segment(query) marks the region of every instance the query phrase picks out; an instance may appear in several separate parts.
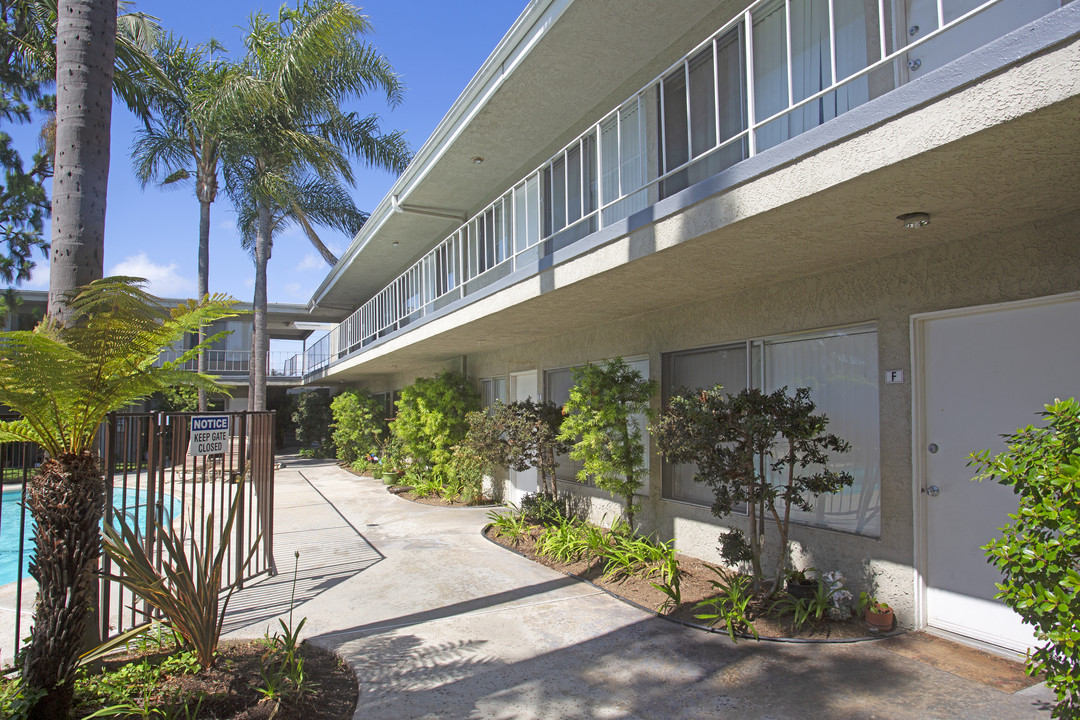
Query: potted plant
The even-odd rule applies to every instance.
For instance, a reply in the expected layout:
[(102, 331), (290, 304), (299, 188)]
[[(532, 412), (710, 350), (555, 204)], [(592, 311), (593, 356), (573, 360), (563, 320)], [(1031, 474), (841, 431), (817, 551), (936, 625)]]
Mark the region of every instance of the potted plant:
[(882, 602), (863, 591), (860, 595), (860, 606), (864, 607), (864, 616), (867, 624), (872, 632), (887, 632), (893, 628), (895, 620), (893, 609), (886, 603)]
[(789, 573), (786, 580), (785, 589), (788, 594), (798, 599), (802, 599), (811, 597), (815, 594), (819, 582), (816, 577), (808, 577), (807, 573), (817, 574), (815, 568), (809, 568), (805, 570), (794, 570)]

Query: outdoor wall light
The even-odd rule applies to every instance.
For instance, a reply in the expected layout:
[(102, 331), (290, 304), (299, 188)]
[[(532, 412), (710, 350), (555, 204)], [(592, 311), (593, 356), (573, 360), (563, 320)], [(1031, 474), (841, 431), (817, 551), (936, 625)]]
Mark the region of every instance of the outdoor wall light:
[(392, 244), (392, 246), (396, 247), (400, 245), (400, 242), (398, 241), (393, 241)]
[(905, 213), (896, 217), (901, 221), (905, 229), (916, 229), (924, 227), (930, 223), (930, 214), (923, 212)]
[(480, 156), (474, 156), (471, 160), (471, 162), (475, 165), (479, 165), (483, 163), (484, 162), (484, 158)]

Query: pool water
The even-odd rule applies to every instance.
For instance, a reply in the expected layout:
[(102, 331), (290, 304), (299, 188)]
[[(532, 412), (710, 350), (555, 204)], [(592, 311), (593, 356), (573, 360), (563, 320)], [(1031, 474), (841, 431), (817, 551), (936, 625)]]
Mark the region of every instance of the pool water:
[[(29, 562), (33, 554), (33, 543), (32, 539), (34, 524), (28, 512), (24, 531), (20, 535), (20, 526), (22, 510), (21, 502), (22, 496), (21, 490), (4, 490), (0, 496), (0, 586), (29, 576)], [(145, 531), (145, 491), (130, 489), (124, 493), (117, 490), (114, 494), (114, 507), (118, 515), (122, 508), (129, 519), (134, 513), (138, 518), (138, 531), (140, 535)], [(176, 508), (177, 501), (165, 495), (164, 499), (166, 521), (170, 517), (169, 506)], [(23, 557), (22, 568), (18, 567), (20, 536), (23, 540)]]

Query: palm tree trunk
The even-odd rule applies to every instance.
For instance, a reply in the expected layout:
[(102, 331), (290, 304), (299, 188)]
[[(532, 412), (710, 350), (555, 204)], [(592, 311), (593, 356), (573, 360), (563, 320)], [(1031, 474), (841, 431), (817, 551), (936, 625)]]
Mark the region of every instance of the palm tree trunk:
[(60, 455), (46, 460), (27, 486), (27, 505), (36, 523), (34, 539), (35, 555), (29, 571), (39, 586), (30, 640), (22, 676), (29, 686), (46, 692), (29, 713), (31, 720), (49, 720), (68, 717), (73, 691), (73, 676), (84, 638), (83, 627), (96, 603), (96, 571), (100, 548), (100, 523), (104, 507), (104, 487), (97, 458), (90, 453)]
[(107, 182), (109, 169), (110, 129), (116, 31), (117, 0), (59, 0), (57, 27), (56, 152), (53, 184), (49, 315), (65, 322), (66, 296), (77, 288), (102, 277)]
[[(209, 267), (210, 202), (200, 201), (200, 215), (198, 261), (198, 294), (200, 300), (204, 299), (209, 293), (208, 277)], [(198, 357), (198, 372), (204, 374), (208, 372), (208, 357), (206, 351), (201, 351)], [(206, 412), (208, 399), (206, 390), (201, 388), (198, 391), (198, 408), (200, 412)], [(206, 339), (206, 327), (200, 327), (198, 334), (198, 340), (200, 344)]]
[(265, 200), (259, 199), (255, 251), (255, 263), (256, 269), (253, 308), (254, 315), (253, 334), (253, 365), (251, 394), (253, 399), (251, 406), (254, 411), (266, 410), (266, 376), (269, 341), (267, 327), (267, 268), (270, 252), (271, 215), (269, 206)]

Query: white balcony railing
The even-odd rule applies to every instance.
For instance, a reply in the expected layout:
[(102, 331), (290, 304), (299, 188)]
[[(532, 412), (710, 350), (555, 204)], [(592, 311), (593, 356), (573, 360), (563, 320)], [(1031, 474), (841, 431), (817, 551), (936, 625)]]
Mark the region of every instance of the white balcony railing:
[[(250, 368), (251, 351), (209, 350), (206, 353), (208, 364), (207, 373), (227, 379), (247, 378)], [(281, 377), (298, 378), (303, 376), (303, 359), (301, 355), (290, 351), (270, 351), (267, 357), (267, 376), (272, 377)], [(165, 350), (160, 357), (158, 363), (170, 362), (175, 360), (183, 353), (173, 350)], [(198, 370), (198, 361), (196, 357), (182, 363), (181, 369), (193, 371)]]
[(1058, 0), (758, 0), (482, 210), (305, 351), (304, 373), (322, 369), (351, 353), (552, 253), (653, 203), (838, 116), (1061, 6)]

